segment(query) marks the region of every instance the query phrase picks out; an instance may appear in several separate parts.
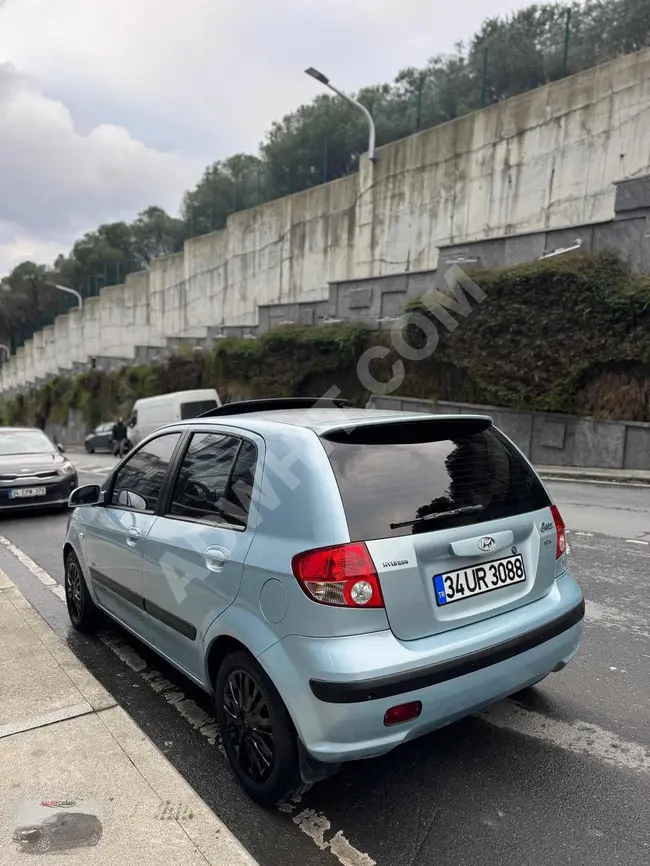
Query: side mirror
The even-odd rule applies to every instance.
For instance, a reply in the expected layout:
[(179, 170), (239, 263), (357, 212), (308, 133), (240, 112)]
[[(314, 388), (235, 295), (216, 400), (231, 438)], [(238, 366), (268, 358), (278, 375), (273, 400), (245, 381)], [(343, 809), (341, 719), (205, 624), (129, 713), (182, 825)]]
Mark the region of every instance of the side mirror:
[(99, 485), (86, 485), (76, 489), (70, 494), (68, 502), (69, 507), (73, 508), (85, 506), (95, 506), (103, 503), (103, 493)]
[(56, 444), (57, 450), (60, 452), (58, 453), (64, 454), (65, 452), (65, 448), (62, 444), (57, 442)]

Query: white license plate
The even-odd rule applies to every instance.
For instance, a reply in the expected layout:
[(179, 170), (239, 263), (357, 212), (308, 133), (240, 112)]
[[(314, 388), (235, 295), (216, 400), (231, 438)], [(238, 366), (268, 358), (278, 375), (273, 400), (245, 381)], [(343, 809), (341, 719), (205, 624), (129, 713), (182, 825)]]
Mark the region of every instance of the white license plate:
[(13, 489), (9, 491), (9, 498), (32, 498), (45, 496), (47, 491), (45, 487), (36, 487), (34, 488), (23, 488)]
[(451, 572), (435, 575), (433, 579), (436, 601), (439, 606), (458, 601), (481, 594), (502, 588), (508, 585), (525, 582), (526, 578), (523, 555), (515, 555)]

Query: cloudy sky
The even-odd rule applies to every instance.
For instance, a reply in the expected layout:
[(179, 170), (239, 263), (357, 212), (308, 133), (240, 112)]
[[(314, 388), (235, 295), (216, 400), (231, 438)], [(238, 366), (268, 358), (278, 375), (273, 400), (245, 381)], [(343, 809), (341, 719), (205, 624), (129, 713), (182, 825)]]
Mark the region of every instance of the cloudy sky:
[(137, 0), (0, 0), (0, 277), (25, 258), (47, 262), (68, 249), (76, 237), (106, 220), (129, 219), (149, 204), (159, 204), (176, 214), (183, 191), (196, 183), (205, 164), (239, 151), (254, 152), (273, 121), (316, 95), (319, 85), (302, 73), (308, 65), (323, 69), (341, 88), (352, 91), (369, 84), (391, 80), (402, 67), (423, 65), (431, 55), (451, 50), (457, 41), (469, 37), (487, 15), (507, 13), (526, 4), (523, 0), (335, 0)]

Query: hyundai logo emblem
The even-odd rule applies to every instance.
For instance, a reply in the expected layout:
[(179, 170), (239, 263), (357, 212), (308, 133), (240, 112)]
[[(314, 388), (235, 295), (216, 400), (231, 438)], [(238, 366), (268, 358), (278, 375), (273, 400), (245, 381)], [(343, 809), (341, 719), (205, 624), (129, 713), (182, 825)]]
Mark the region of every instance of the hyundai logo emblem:
[(482, 538), (478, 542), (478, 547), (480, 551), (485, 552), (490, 551), (494, 548), (496, 543), (494, 538), (487, 536)]

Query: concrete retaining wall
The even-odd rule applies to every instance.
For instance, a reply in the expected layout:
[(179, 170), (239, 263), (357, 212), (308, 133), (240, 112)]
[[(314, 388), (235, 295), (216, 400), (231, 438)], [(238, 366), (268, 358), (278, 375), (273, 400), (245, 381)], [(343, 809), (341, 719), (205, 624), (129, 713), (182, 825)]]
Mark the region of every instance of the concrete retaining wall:
[(487, 406), (479, 406), (459, 403), (427, 401), (395, 397), (375, 397), (372, 401), (375, 408), (444, 414), (467, 413), (491, 415), (496, 426), (509, 436), (534, 464), (541, 465), (637, 470), (650, 468), (650, 423), (600, 421), (555, 413), (530, 412)]
[[(650, 128), (650, 48), (381, 148), (375, 164), (363, 158), (359, 173), (231, 216), (225, 230), (188, 241), (183, 253), (153, 262), (150, 272), (131, 276), (123, 287), (110, 287), (85, 304), (82, 316), (54, 326), (57, 348), (41, 364), (32, 348), (2, 367), (0, 393), (10, 391), (98, 356), (132, 359), (140, 347), (164, 347), (168, 337), (206, 338), (210, 326), (257, 326), (259, 306), (310, 300), (320, 305), (319, 314), (328, 315), (328, 284), (437, 268), (439, 248), (520, 233), (540, 233), (611, 220), (617, 195), (616, 181), (650, 171), (650, 158), (645, 131)], [(627, 207), (631, 214), (643, 198), (627, 195)]]

